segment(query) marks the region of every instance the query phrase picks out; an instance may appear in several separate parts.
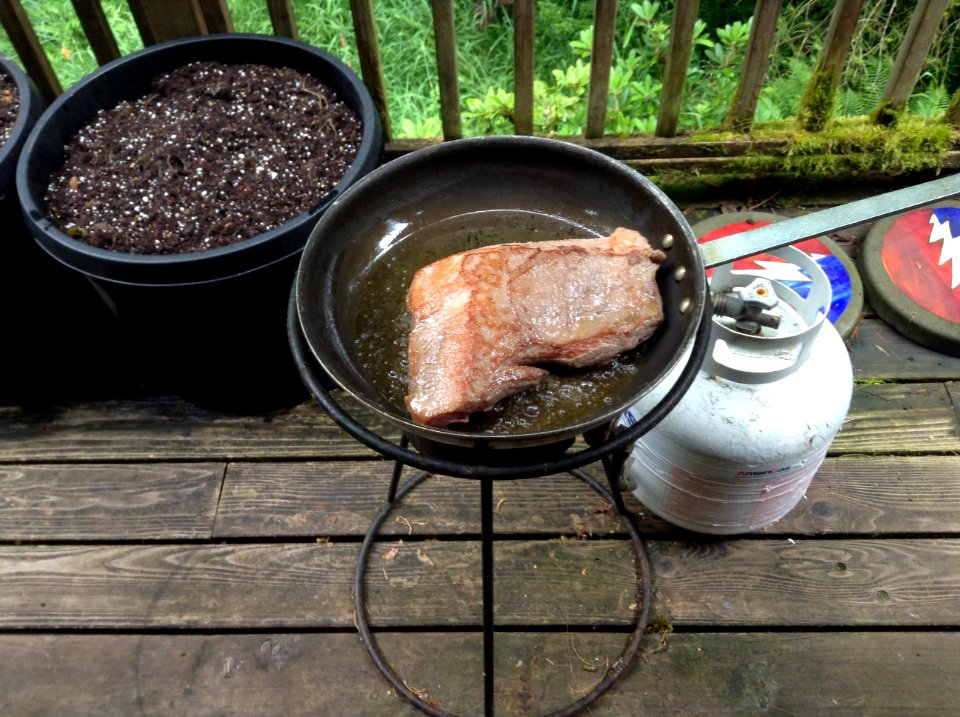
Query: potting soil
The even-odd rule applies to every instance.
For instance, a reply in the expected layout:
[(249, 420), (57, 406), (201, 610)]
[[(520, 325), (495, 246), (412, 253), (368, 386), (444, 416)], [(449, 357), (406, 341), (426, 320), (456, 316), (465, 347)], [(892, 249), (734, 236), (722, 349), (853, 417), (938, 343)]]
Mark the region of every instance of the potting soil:
[(294, 70), (257, 64), (226, 65), (212, 62), (194, 62), (157, 79), (149, 96), (102, 111), (67, 144), (65, 165), (51, 179), (45, 199), (48, 216), (65, 233), (88, 244), (121, 252), (144, 254), (169, 254), (200, 251), (233, 244), (280, 225), (319, 203), (340, 182), (357, 153), (362, 131), (359, 115), (337, 98), (332, 90), (314, 78)]
[(11, 135), (20, 107), (18, 88), (14, 80), (8, 75), (0, 73), (0, 146), (4, 143)]

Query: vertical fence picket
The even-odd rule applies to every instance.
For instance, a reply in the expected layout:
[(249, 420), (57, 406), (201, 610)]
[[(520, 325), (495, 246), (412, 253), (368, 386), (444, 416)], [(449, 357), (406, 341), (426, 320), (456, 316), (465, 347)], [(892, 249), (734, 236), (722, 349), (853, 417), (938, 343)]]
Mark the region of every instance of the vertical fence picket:
[(25, 71), (29, 74), (41, 95), (49, 102), (62, 92), (62, 87), (41, 45), (19, 0), (0, 0), (0, 20), (18, 56)]
[(298, 39), (298, 31), (293, 8), (290, 0), (268, 0), (267, 4), (273, 30), (275, 34), (287, 37), (294, 39)]
[(456, 45), (456, 37), (453, 0), (432, 0), (432, 7), (438, 76), (441, 116), (444, 139), (456, 139), (462, 136)]
[(98, 64), (102, 65), (120, 57), (120, 51), (114, 35), (99, 0), (72, 0), (72, 4)]
[(916, 84), (941, 22), (952, 0), (918, 0), (902, 45), (899, 52), (879, 106), (874, 112), (873, 117), (877, 122), (882, 123), (893, 121), (898, 113), (906, 104)]
[(151, 45), (168, 40), (197, 35), (208, 34), (207, 26), (198, 0), (129, 0), (129, 8), (145, 45)]
[(199, 0), (199, 5), (206, 27), (208, 33), (225, 33), (234, 31), (233, 21), (226, 0)]
[(350, 0), (355, 35), (363, 79), (369, 90), (380, 115), (386, 140), (389, 140), (392, 136), (379, 42), (373, 8), (372, 0)]
[(960, 89), (959, 87), (952, 97), (944, 116), (944, 121), (948, 124), (957, 128), (960, 129)]
[(514, 0), (514, 127), (517, 134), (529, 135), (533, 133), (533, 113), (534, 99), (533, 95), (534, 73), (534, 50), (535, 4), (534, 0)]
[(765, 77), (769, 61), (782, 0), (757, 0), (755, 7), (751, 32), (745, 55), (741, 77), (727, 119), (727, 125), (732, 129), (739, 132), (748, 132), (752, 126), (760, 93)]
[(838, 0), (833, 11), (822, 51), (801, 98), (797, 110), (797, 120), (800, 126), (809, 131), (821, 131), (832, 116), (839, 82), (843, 68), (851, 48), (864, 0)]
[(665, 68), (658, 120), (655, 133), (659, 137), (671, 137), (677, 134), (686, 74), (691, 56), (694, 28), (699, 8), (699, 0), (677, 0), (672, 18), (669, 48)]
[(585, 135), (586, 138), (599, 138), (604, 135), (606, 120), (614, 42), (615, 38), (617, 9), (617, 0), (596, 0), (595, 7), (594, 29)]

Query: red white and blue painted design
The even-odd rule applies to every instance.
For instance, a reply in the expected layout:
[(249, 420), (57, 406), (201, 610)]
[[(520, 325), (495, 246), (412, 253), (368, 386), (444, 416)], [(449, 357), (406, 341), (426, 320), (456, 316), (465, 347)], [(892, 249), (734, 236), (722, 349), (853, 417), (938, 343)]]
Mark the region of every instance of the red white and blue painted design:
[[(792, 245), (810, 256), (820, 267), (829, 279), (832, 291), (832, 301), (827, 318), (834, 323), (842, 316), (850, 304), (852, 296), (852, 280), (846, 266), (821, 240), (813, 238)], [(798, 266), (779, 257), (768, 254), (760, 254), (734, 261), (733, 272), (753, 275), (780, 282), (798, 293), (801, 297), (806, 298), (812, 280), (809, 275)], [(731, 223), (705, 233), (697, 240), (700, 244), (729, 235), (761, 227), (771, 223), (762, 221), (741, 221)]]
[(910, 212), (896, 219), (882, 236), (881, 259), (885, 270), (898, 290), (923, 309), (949, 322), (960, 323), (960, 207), (939, 207)]

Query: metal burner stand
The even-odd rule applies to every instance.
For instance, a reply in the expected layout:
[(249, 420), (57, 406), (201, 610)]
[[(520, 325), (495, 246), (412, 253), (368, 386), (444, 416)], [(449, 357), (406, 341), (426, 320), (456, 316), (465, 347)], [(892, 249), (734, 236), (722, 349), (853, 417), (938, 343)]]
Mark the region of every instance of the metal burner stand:
[[(358, 559), (354, 583), (356, 624), (361, 637), (377, 667), (397, 692), (425, 713), (442, 717), (447, 717), (452, 714), (426, 702), (406, 685), (384, 658), (369, 627), (365, 596), (365, 574), (377, 533), (401, 499), (432, 475), (425, 471), (420, 471), (399, 488), (399, 477), (403, 467), (402, 462), (396, 462), (389, 500), (380, 510), (364, 539)], [(482, 618), (484, 694), (485, 715), (492, 715), (494, 700), (494, 639), (493, 558), (493, 479), (483, 478), (481, 484)], [(617, 680), (630, 664), (639, 647), (646, 628), (650, 602), (650, 567), (642, 540), (629, 515), (622, 511), (618, 511), (622, 521), (632, 538), (640, 576), (637, 602), (640, 607), (635, 630), (629, 643), (619, 658), (591, 690), (574, 703), (550, 714), (557, 717), (572, 715), (598, 698)], [(600, 495), (614, 504), (623, 500), (618, 493), (612, 493), (583, 471), (573, 470), (570, 474), (586, 483)]]
[[(520, 479), (566, 472), (581, 480), (614, 506), (633, 543), (639, 575), (637, 624), (629, 643), (619, 658), (590, 691), (566, 707), (550, 713), (549, 717), (563, 717), (575, 714), (605, 693), (625, 672), (639, 648), (646, 626), (650, 602), (650, 569), (645, 547), (631, 516), (626, 509), (619, 486), (619, 474), (631, 444), (665, 417), (679, 401), (696, 377), (707, 349), (711, 323), (706, 317), (700, 322), (689, 360), (673, 387), (662, 401), (634, 425), (618, 432), (611, 430), (599, 438), (585, 435), (589, 447), (547, 462), (515, 466), (468, 464), (411, 451), (405, 435), (398, 444), (376, 435), (349, 415), (331, 396), (322, 370), (311, 358), (297, 318), (295, 298), (291, 293), (287, 328), (293, 357), (302, 379), (316, 401), (347, 433), (374, 450), (395, 461), (387, 500), (364, 537), (355, 573), (355, 620), (361, 637), (378, 669), (397, 692), (424, 713), (438, 717), (456, 717), (451, 713), (428, 703), (407, 686), (385, 659), (370, 629), (365, 599), (365, 575), (372, 549), (381, 526), (403, 498), (432, 474), (479, 479), (481, 483), (482, 626), (483, 640), (484, 716), (494, 715), (494, 625), (493, 524), (493, 482), (498, 479)], [(601, 460), (609, 485), (609, 490), (579, 468)], [(418, 473), (401, 486), (400, 479), (405, 465), (419, 469)]]

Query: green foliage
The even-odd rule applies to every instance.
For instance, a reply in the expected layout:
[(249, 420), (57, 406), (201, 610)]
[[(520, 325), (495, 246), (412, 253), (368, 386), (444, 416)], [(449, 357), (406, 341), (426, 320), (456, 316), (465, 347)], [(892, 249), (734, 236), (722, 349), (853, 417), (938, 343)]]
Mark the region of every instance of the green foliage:
[[(914, 7), (913, 3), (888, 3), (877, 0), (867, 0), (861, 13), (852, 47), (836, 91), (836, 103), (827, 118), (869, 115), (877, 110)], [(780, 15), (767, 81), (761, 93), (756, 120), (760, 122), (805, 113), (799, 102), (798, 83), (805, 88), (813, 72), (834, 4), (820, 0), (798, 0), (785, 3)], [(927, 116), (942, 114), (952, 88), (960, 87), (960, 73), (955, 69), (960, 58), (960, 2), (954, 1), (948, 10), (926, 61), (915, 92), (909, 103), (909, 111)], [(813, 100), (822, 103), (828, 99), (815, 92)]]
[(407, 117), (402, 118), (399, 129), (399, 136), (408, 137), (430, 137), (442, 135), (442, 124), (439, 117), (432, 115), (424, 118), (418, 121)]
[[(851, 53), (837, 89), (835, 106), (822, 86), (810, 81), (834, 4), (828, 0), (784, 0), (767, 77), (759, 98), (755, 119), (761, 123), (804, 114), (801, 98), (807, 89), (814, 94), (808, 107), (818, 107), (827, 119), (868, 115), (877, 108), (914, 4), (866, 0)], [(534, 131), (545, 134), (572, 135), (583, 133), (589, 85), (594, 0), (537, 0)], [(455, 0), (459, 76), (465, 134), (500, 134), (513, 132), (513, 0)], [(441, 132), (435, 51), (430, 4), (408, 0), (377, 0), (375, 7), (390, 112), (397, 137), (437, 136)], [(619, 3), (605, 132), (620, 136), (654, 131), (675, 0), (627, 0)], [(749, 33), (754, 0), (702, 2), (680, 115), (680, 130), (702, 130), (721, 126), (736, 90)], [(69, 0), (20, 0), (64, 87), (68, 87), (97, 66)], [(949, 8), (908, 109), (913, 115), (940, 116), (949, 111), (951, 94), (960, 86), (960, 0)], [(348, 0), (295, 0), (293, 4), (301, 39), (329, 51), (357, 69), (359, 64)], [(101, 0), (122, 54), (143, 46), (125, 0)], [(265, 0), (226, 0), (238, 32), (273, 32)], [(0, 51), (16, 56), (6, 36), (0, 32)]]
[(880, 58), (869, 58), (863, 64), (856, 76), (848, 76), (848, 83), (842, 87), (839, 93), (836, 114), (840, 116), (860, 116), (867, 115), (878, 106), (882, 98), (884, 89), (893, 66), (892, 60)]
[[(76, 14), (67, 0), (22, 0), (22, 5), (63, 87), (67, 88), (97, 68), (97, 63)], [(101, 0), (103, 10), (110, 19), (116, 41), (121, 53), (125, 54), (142, 48), (143, 44), (136, 26), (125, 0)], [(18, 57), (5, 32), (0, 34), (0, 51), (12, 57)]]
[(694, 31), (694, 52), (688, 69), (684, 108), (681, 112), (681, 128), (700, 129), (719, 126), (724, 122), (726, 113), (739, 81), (744, 56), (752, 25), (752, 19), (745, 22), (737, 21), (716, 30), (716, 43), (709, 38), (707, 27), (697, 20)]
[(953, 134), (943, 123), (920, 117), (901, 116), (893, 127), (886, 127), (858, 118), (836, 120), (827, 131), (819, 132), (798, 132), (791, 135), (781, 166), (784, 171), (813, 176), (825, 176), (853, 170), (864, 173), (916, 171), (937, 168), (942, 156), (951, 145)]
[(755, 8), (756, 0), (724, 0), (720, 2), (701, 2), (699, 9), (699, 15), (709, 27), (722, 27), (737, 20), (744, 21), (750, 18)]
[[(468, 125), (478, 134), (507, 134), (513, 129), (514, 93), (500, 88), (489, 88), (484, 98), (469, 98), (465, 99), (466, 109), (462, 114), (463, 121)], [(535, 93), (537, 85), (542, 83), (535, 82)]]
[[(867, 60), (855, 84), (844, 85), (834, 94), (827, 77), (824, 84), (814, 83), (809, 67), (803, 62), (796, 59), (788, 79), (767, 86), (761, 94), (761, 101), (757, 116), (759, 122), (787, 117), (786, 108), (796, 105), (798, 120), (804, 128), (813, 131), (824, 128), (828, 120), (842, 117), (873, 116), (883, 123), (894, 123), (900, 113), (880, 104), (893, 63), (872, 58)], [(930, 73), (924, 73), (918, 83), (918, 88), (910, 98), (907, 108), (911, 114), (926, 117), (940, 117), (946, 112), (950, 102), (950, 91)], [(808, 94), (797, 102), (792, 95), (801, 84)]]
[[(630, 20), (622, 32), (611, 67), (606, 132), (618, 136), (652, 132), (655, 128), (662, 85), (661, 79), (670, 33), (669, 18), (662, 10), (662, 3), (651, 0), (629, 4)], [(704, 23), (697, 21), (694, 31), (694, 50), (696, 61), (691, 61), (688, 73), (688, 95), (682, 114), (682, 127), (698, 128), (720, 124), (726, 107), (715, 98), (732, 94), (738, 80), (744, 49), (749, 37), (750, 23), (737, 21), (717, 30), (715, 40)], [(566, 66), (552, 69), (549, 79), (534, 82), (534, 130), (541, 134), (574, 135), (584, 132), (593, 40), (592, 27), (587, 27), (568, 43), (573, 59)], [(513, 93), (499, 87), (488, 89), (482, 97), (466, 97), (463, 116), (465, 134), (501, 134), (511, 132)]]
[(911, 97), (908, 104), (910, 113), (914, 115), (929, 117), (936, 117), (944, 115), (949, 107), (951, 98), (948, 89), (942, 84), (933, 82), (926, 84), (926, 89), (914, 93)]
[[(545, 80), (549, 78), (552, 69), (564, 66), (571, 61), (571, 38), (577, 38), (585, 30), (592, 26), (594, 6), (593, 0), (574, 0), (557, 2), (550, 0), (540, 0), (536, 5), (536, 17), (535, 28), (537, 48), (536, 69), (539, 78)], [(499, 2), (500, 6), (505, 9), (512, 3)]]
[(812, 67), (808, 60), (800, 57), (792, 57), (786, 64), (786, 68), (783, 75), (767, 83), (761, 90), (755, 115), (755, 120), (760, 123), (783, 119), (792, 116), (806, 90), (812, 71)]

